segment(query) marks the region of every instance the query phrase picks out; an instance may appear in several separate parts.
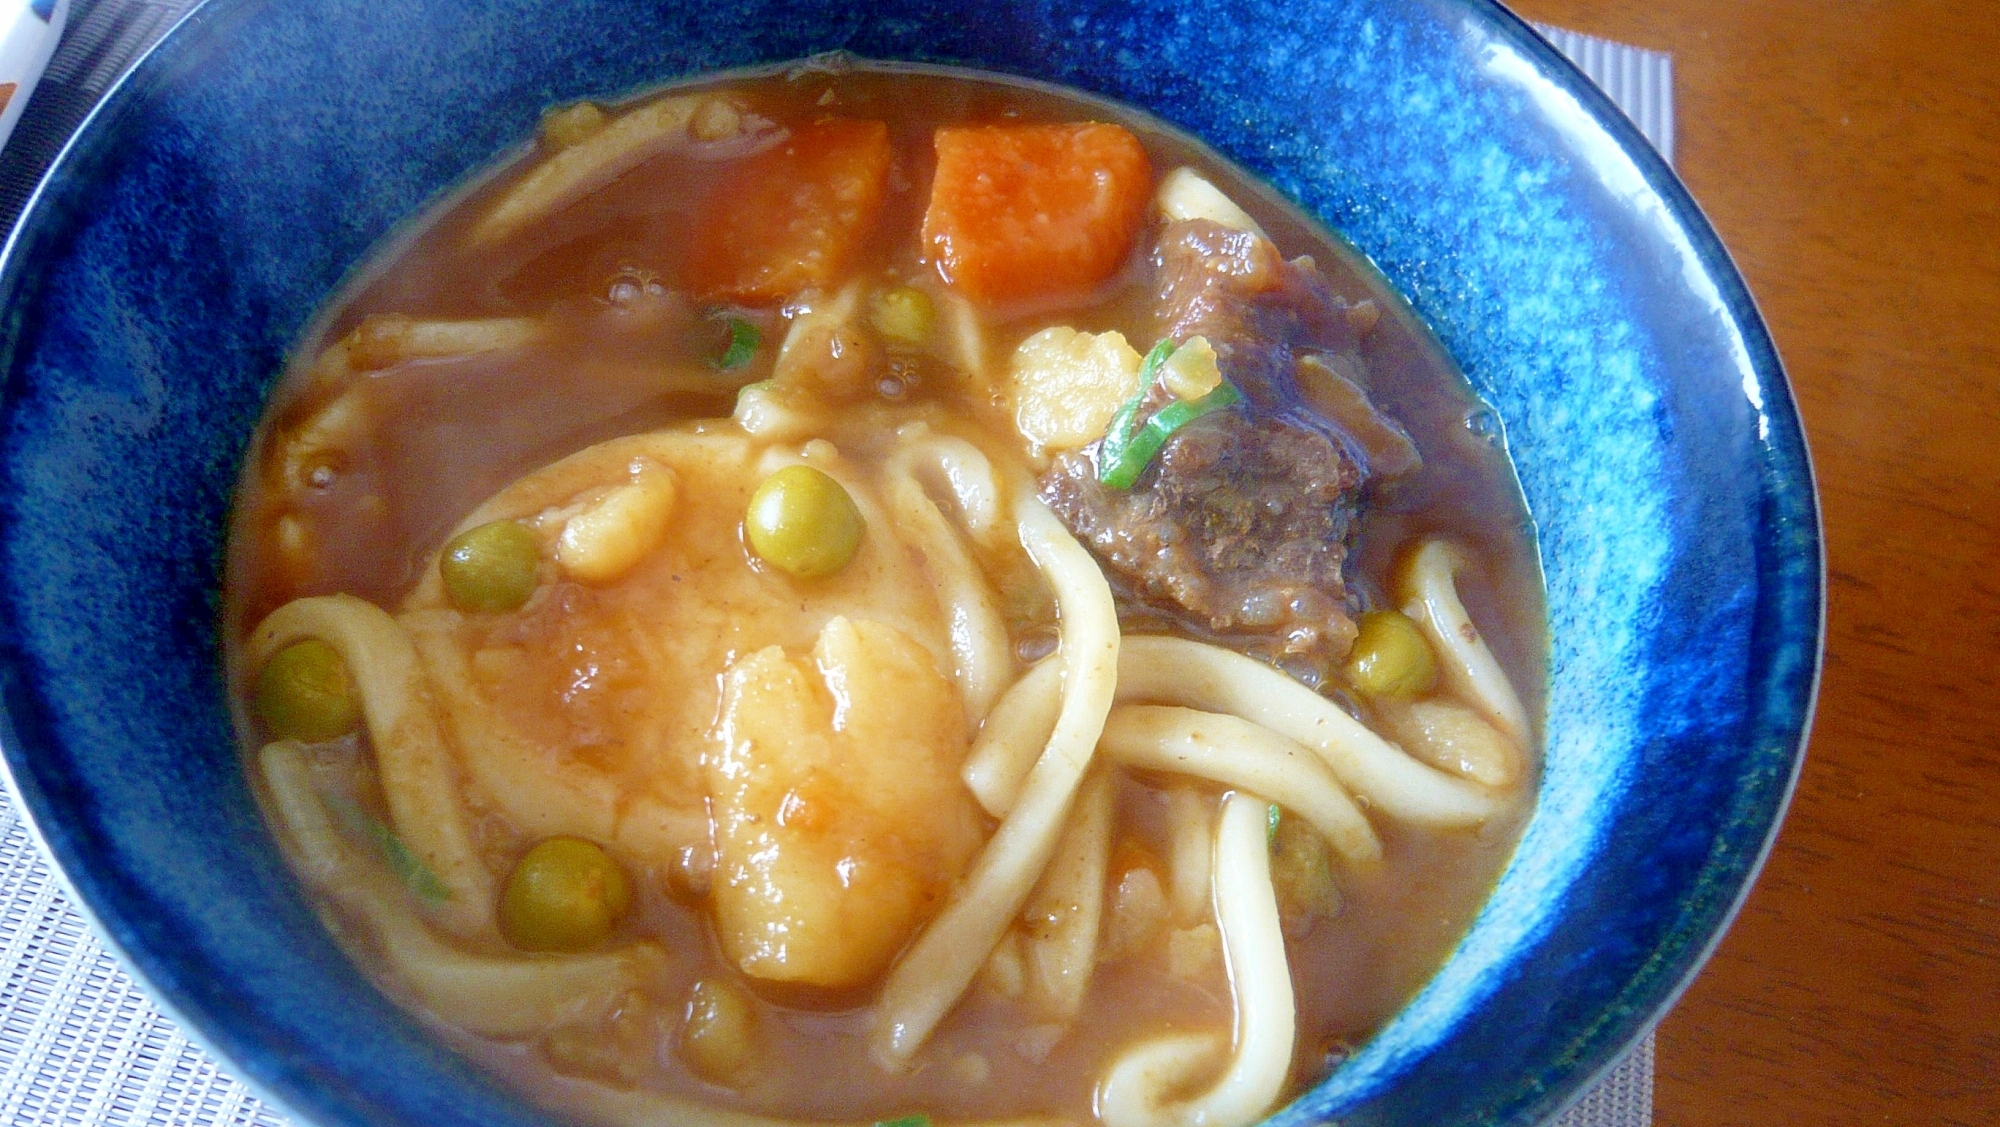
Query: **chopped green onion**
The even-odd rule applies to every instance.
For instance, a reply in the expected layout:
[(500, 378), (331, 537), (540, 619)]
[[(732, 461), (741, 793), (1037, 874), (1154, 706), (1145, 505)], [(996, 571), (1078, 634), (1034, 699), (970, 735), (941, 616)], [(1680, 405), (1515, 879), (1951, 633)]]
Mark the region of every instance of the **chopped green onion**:
[(716, 367), (723, 370), (730, 370), (741, 367), (752, 360), (761, 341), (761, 334), (755, 325), (740, 317), (730, 316), (723, 318), (729, 331), (729, 343), (719, 358), (710, 362)]
[(1226, 382), (1196, 401), (1176, 400), (1155, 413), (1127, 442), (1121, 443), (1116, 451), (1111, 450), (1111, 436), (1107, 435), (1099, 456), (1099, 481), (1105, 485), (1120, 490), (1130, 489), (1175, 432), (1198, 419), (1239, 402), (1242, 396), (1233, 385)]
[(1274, 845), (1280, 828), (1282, 813), (1279, 805), (1273, 803), (1268, 805), (1267, 820), (1267, 844)]
[(1139, 375), (1139, 390), (1138, 397), (1142, 398), (1156, 377), (1160, 369), (1176, 350), (1177, 346), (1170, 339), (1162, 339), (1156, 343), (1143, 360)]
[(873, 1127), (931, 1127), (931, 1120), (927, 1115), (917, 1114), (885, 1120), (876, 1121)]
[(1102, 480), (1108, 467), (1121, 459), (1132, 440), (1138, 427), (1137, 416), (1145, 393), (1143, 389), (1140, 393), (1119, 408), (1112, 418), (1106, 433), (1101, 441), (1098, 455), (1099, 475)]
[(1162, 339), (1152, 348), (1144, 359), (1139, 373), (1137, 391), (1115, 413), (1101, 442), (1098, 457), (1100, 480), (1105, 480), (1105, 468), (1119, 461), (1135, 436), (1139, 424), (1137, 417), (1159, 369), (1175, 350), (1175, 346), (1171, 340)]
[(387, 825), (366, 813), (348, 799), (334, 797), (327, 800), (329, 805), (349, 827), (364, 834), (376, 845), (394, 875), (422, 900), (432, 905), (441, 904), (451, 899), (451, 892), (441, 879), (413, 853)]
[(370, 832), (395, 875), (415, 893), (428, 903), (439, 904), (450, 899), (451, 893), (438, 876), (433, 872), (385, 825), (379, 821), (370, 819)]

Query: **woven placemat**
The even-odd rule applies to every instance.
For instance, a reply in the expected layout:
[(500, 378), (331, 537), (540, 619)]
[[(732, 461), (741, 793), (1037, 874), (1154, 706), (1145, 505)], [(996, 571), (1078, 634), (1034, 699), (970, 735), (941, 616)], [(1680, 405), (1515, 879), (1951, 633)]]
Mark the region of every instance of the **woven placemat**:
[[(157, 1009), (70, 905), (67, 891), (29, 835), (5, 789), (0, 787), (0, 1124), (57, 1127), (290, 1127)], [(102, 95), (137, 57), (195, 5), (196, 0), (76, 0), (63, 42), (0, 158), (0, 231), (8, 230), (49, 163)], [(1673, 143), (1670, 57), (1555, 28), (1541, 27), (1544, 34), (1607, 90), (1670, 161)], [(1653, 1040), (1650, 1036), (1550, 1127), (1648, 1127), (1652, 1120)]]

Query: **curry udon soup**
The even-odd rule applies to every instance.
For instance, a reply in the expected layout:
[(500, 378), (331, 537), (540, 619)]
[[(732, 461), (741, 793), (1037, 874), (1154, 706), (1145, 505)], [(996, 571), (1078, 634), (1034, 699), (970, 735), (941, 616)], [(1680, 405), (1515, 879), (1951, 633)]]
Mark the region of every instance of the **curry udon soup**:
[(1104, 103), (963, 73), (826, 66), (677, 87), (626, 104), (552, 109), (527, 150), (395, 241), (324, 314), (279, 386), (244, 472), (229, 559), (228, 636), (251, 768), (277, 837), (334, 931), (373, 978), (458, 1046), (561, 1115), (606, 1123), (1040, 1119), (1121, 1127), (1249, 1124), (1323, 1076), (1434, 973), (1490, 889), (1532, 802), (1543, 646), (1540, 578), (1513, 476), (1486, 413), (1448, 361), (1366, 264), (1201, 147)]

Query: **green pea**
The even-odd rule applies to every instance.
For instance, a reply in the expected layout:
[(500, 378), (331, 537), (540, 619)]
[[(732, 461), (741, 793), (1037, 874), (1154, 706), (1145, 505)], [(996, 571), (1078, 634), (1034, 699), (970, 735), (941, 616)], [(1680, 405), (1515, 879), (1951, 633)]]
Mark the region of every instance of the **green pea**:
[(315, 638), (293, 643), (273, 655), (258, 674), (254, 695), (254, 709), (276, 737), (313, 743), (329, 741), (353, 731), (360, 722), (360, 707), (343, 658), (329, 643)]
[(831, 476), (811, 466), (793, 465), (779, 471), (761, 483), (750, 502), (745, 524), (749, 544), (760, 558), (797, 578), (811, 578), (830, 574), (844, 567), (856, 553), (865, 527), (862, 516), (846, 489)]
[(1360, 618), (1358, 636), (1346, 664), (1347, 677), (1359, 691), (1368, 696), (1410, 699), (1429, 691), (1437, 681), (1437, 665), (1428, 643), (1415, 623), (1404, 614), (1391, 610), (1365, 612)]
[(540, 546), (534, 534), (525, 526), (513, 520), (498, 520), (475, 527), (453, 538), (446, 546), (439, 565), (445, 589), (452, 603), (463, 610), (496, 612), (514, 610), (526, 602), (536, 589), (540, 559)]
[(573, 837), (554, 837), (538, 843), (516, 864), (504, 887), (499, 906), (499, 922), (503, 933), (514, 946), (531, 951), (582, 951), (602, 941), (631, 907), (631, 886), (622, 868), (596, 843)]
[(923, 291), (907, 286), (900, 286), (878, 293), (872, 301), (871, 320), (879, 333), (893, 343), (911, 347), (920, 346), (930, 335), (935, 322), (934, 305)]
[(699, 980), (690, 991), (682, 1033), (681, 1055), (699, 1076), (722, 1085), (740, 1078), (756, 1051), (756, 1013), (749, 993), (724, 978)]
[(1299, 817), (1288, 817), (1279, 822), (1272, 834), (1270, 873), (1281, 917), (1291, 928), (1337, 914), (1342, 904), (1342, 897), (1335, 879), (1330, 848), (1316, 830)]

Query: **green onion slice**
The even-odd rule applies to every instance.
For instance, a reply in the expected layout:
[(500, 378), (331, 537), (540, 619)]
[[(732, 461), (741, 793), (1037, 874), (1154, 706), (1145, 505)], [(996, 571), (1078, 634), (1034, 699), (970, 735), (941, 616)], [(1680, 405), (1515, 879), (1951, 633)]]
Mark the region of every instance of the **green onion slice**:
[(761, 340), (761, 334), (755, 325), (740, 317), (730, 316), (723, 318), (729, 331), (729, 342), (719, 358), (710, 362), (716, 367), (723, 370), (730, 370), (741, 367), (753, 359)]
[(350, 829), (359, 831), (373, 842), (397, 879), (427, 904), (438, 905), (451, 899), (451, 891), (438, 876), (414, 854), (392, 829), (345, 798), (329, 797), (326, 802)]
[(931, 1127), (931, 1119), (926, 1115), (916, 1114), (886, 1120), (876, 1121), (873, 1127)]
[(1198, 419), (1239, 402), (1242, 396), (1233, 385), (1225, 382), (1195, 401), (1176, 400), (1155, 413), (1130, 439), (1113, 449), (1112, 435), (1107, 435), (1099, 454), (1099, 481), (1114, 489), (1129, 490), (1175, 432)]
[(1273, 803), (1268, 805), (1267, 820), (1267, 845), (1274, 845), (1281, 825), (1282, 813), (1279, 805)]
[(1162, 364), (1171, 356), (1176, 347), (1171, 340), (1161, 339), (1149, 352), (1143, 360), (1138, 379), (1138, 390), (1115, 413), (1100, 445), (1098, 460), (1100, 481), (1109, 481), (1105, 475), (1109, 467), (1119, 461), (1135, 437), (1138, 429), (1138, 414)]

